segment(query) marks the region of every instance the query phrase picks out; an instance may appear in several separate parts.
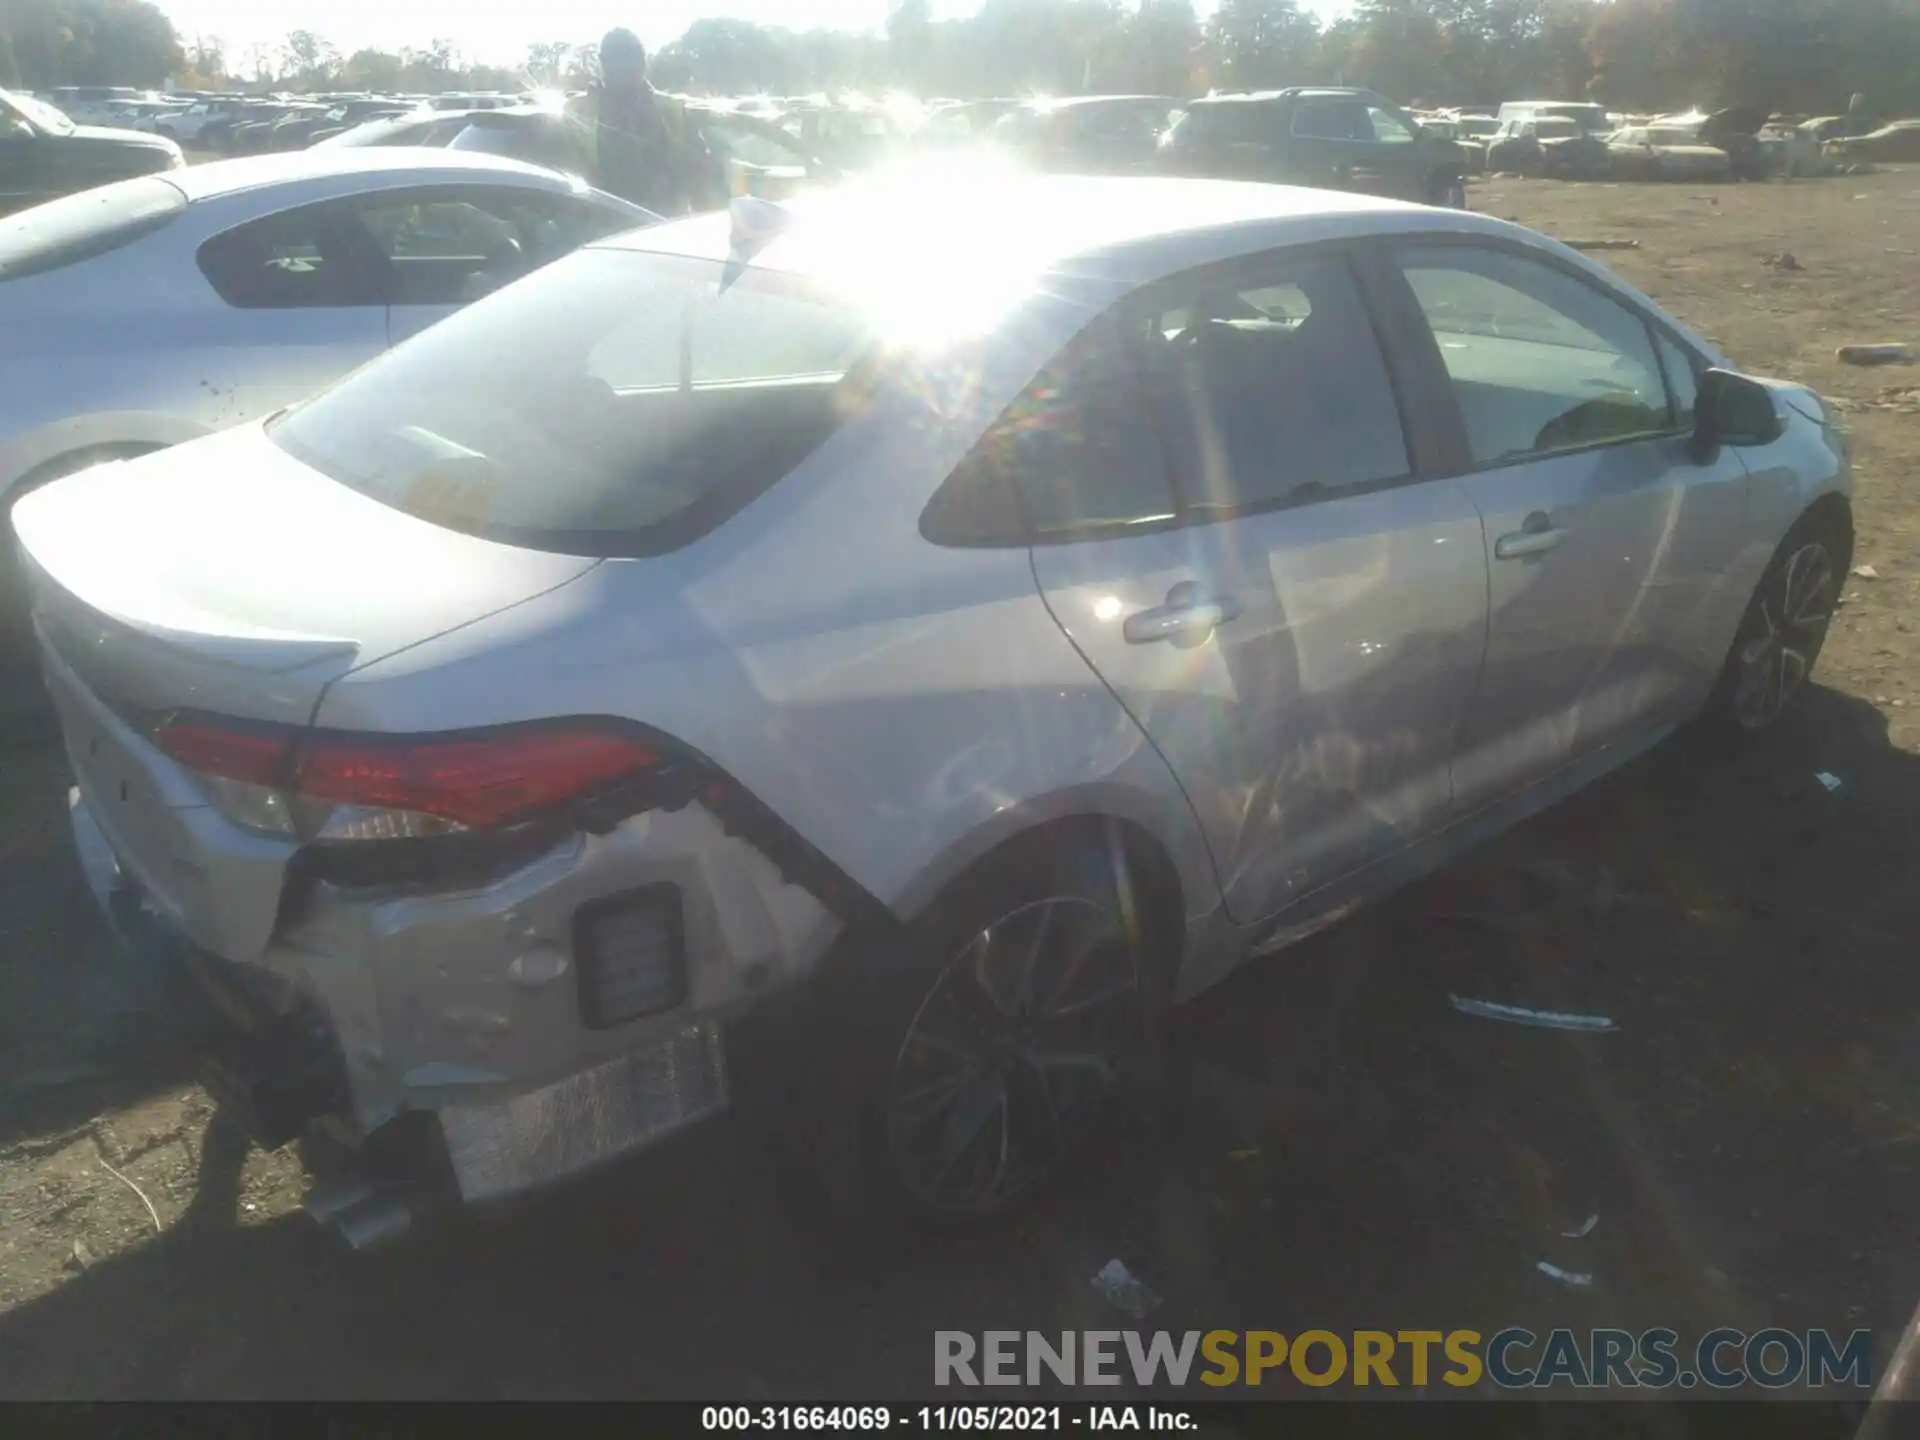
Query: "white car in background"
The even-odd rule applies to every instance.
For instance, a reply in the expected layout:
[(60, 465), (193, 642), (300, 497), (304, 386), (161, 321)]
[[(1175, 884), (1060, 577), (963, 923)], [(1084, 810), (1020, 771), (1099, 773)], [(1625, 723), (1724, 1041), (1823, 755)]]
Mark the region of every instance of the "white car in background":
[[(462, 306), (587, 242), (655, 220), (651, 213), (557, 173), (498, 157), (445, 151), (341, 148), (213, 163), (101, 186), (0, 220), (0, 392), (0, 514), (28, 489), (88, 466), (173, 445), (286, 407)], [(9, 543), (0, 553), (0, 654), (19, 654), (21, 614)]]

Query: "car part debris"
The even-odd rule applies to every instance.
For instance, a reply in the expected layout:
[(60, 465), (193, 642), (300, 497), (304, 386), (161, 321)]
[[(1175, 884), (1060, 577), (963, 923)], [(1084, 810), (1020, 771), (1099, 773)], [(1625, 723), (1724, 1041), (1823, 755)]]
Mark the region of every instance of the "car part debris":
[(1583, 1239), (1592, 1233), (1599, 1223), (1599, 1216), (1597, 1211), (1589, 1215), (1580, 1226), (1574, 1229), (1561, 1231), (1561, 1238), (1570, 1239)]
[(1575, 1014), (1538, 1010), (1479, 999), (1450, 994), (1449, 1003), (1460, 1013), (1476, 1017), (1544, 1028), (1587, 1033), (1611, 1033), (1619, 1028), (1612, 1019), (1604, 1016)]
[(1113, 1258), (1092, 1279), (1093, 1286), (1108, 1302), (1135, 1320), (1144, 1320), (1161, 1302), (1160, 1297), (1130, 1272), (1121, 1259)]
[(1881, 578), (1876, 568), (1869, 564), (1854, 567), (1851, 571), (1851, 575), (1857, 578), (1873, 580)]
[(1912, 363), (1914, 358), (1913, 348), (1909, 345), (1892, 343), (1854, 344), (1839, 346), (1836, 353), (1839, 362), (1855, 365), (1871, 365)]
[(1591, 1289), (1594, 1284), (1594, 1277), (1592, 1273), (1568, 1271), (1545, 1260), (1537, 1261), (1536, 1268), (1538, 1272), (1570, 1288), (1579, 1289)]
[(1843, 786), (1843, 781), (1837, 776), (1829, 772), (1822, 771), (1815, 774), (1814, 778), (1830, 793), (1836, 792)]

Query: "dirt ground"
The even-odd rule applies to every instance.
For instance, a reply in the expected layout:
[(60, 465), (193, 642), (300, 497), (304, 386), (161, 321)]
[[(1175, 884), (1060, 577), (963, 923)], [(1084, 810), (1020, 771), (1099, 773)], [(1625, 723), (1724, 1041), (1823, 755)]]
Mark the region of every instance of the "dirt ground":
[[(445, 1228), (378, 1257), (343, 1257), (297, 1214), (305, 1183), (291, 1156), (248, 1153), (217, 1124), (150, 981), (115, 959), (67, 850), (63, 763), (47, 747), (17, 746), (0, 758), (0, 1397), (906, 1397), (931, 1385), (931, 1330), (1125, 1325), (1088, 1283), (1116, 1255), (1165, 1298), (1151, 1323), (1171, 1329), (1653, 1325), (1873, 1329), (1882, 1359), (1920, 1299), (1920, 968), (1913, 964), (1920, 923), (1920, 368), (1851, 369), (1833, 360), (1843, 341), (1920, 340), (1920, 168), (1820, 181), (1698, 188), (1488, 180), (1473, 204), (1568, 239), (1635, 238), (1640, 248), (1600, 256), (1752, 369), (1812, 382), (1847, 412), (1859, 474), (1857, 567), (1812, 696), (1775, 737), (1738, 755), (1678, 742), (1447, 873), (1227, 984), (1181, 1018), (1186, 1123), (1171, 1140), (1123, 1145), (1038, 1207), (999, 1227), (910, 1244), (840, 1233), (787, 1207), (749, 1133), (730, 1121), (514, 1214)], [(1582, 1037), (1456, 1014), (1449, 994), (1608, 1015), (1617, 1031)], [(1538, 1273), (1542, 1258), (1594, 1278), (1576, 1291)], [(1600, 1221), (1584, 1240), (1561, 1237), (1592, 1212)]]

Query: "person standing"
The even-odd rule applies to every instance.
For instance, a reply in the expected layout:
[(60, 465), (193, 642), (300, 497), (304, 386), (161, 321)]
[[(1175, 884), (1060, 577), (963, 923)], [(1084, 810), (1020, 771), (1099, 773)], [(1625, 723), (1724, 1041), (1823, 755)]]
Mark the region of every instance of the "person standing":
[(567, 108), (586, 177), (599, 188), (662, 215), (679, 215), (701, 207), (709, 188), (709, 173), (714, 163), (682, 103), (654, 90), (647, 77), (647, 57), (642, 43), (632, 31), (622, 28), (607, 33), (599, 47), (599, 81), (582, 100)]

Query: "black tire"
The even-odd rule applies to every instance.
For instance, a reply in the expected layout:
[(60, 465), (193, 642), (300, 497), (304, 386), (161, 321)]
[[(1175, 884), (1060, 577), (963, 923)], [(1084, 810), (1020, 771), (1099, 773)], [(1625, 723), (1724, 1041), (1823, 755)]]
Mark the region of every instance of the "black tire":
[(1165, 1088), (1163, 1014), (1168, 975), (1166, 928), (1147, 919), (1117, 830), (1091, 825), (1053, 832), (1002, 850), (960, 878), (918, 922), (852, 948), (814, 988), (787, 1031), (784, 1075), (803, 1078), (778, 1096), (776, 1145), (783, 1154), (788, 1198), (871, 1239), (896, 1221), (931, 1229), (993, 1219), (1020, 1208), (1043, 1192), (1129, 1113), (1151, 1111)]
[(1773, 729), (1803, 692), (1811, 676), (1834, 615), (1850, 557), (1847, 536), (1839, 524), (1823, 515), (1806, 515), (1794, 525), (1777, 550), (1755, 589), (1702, 718), (1711, 729), (1733, 738), (1749, 738)]

